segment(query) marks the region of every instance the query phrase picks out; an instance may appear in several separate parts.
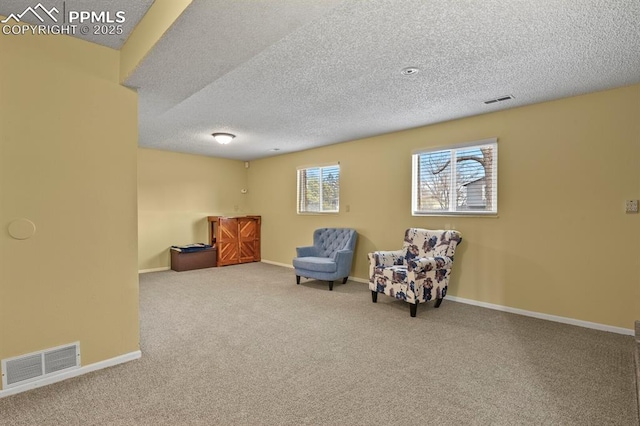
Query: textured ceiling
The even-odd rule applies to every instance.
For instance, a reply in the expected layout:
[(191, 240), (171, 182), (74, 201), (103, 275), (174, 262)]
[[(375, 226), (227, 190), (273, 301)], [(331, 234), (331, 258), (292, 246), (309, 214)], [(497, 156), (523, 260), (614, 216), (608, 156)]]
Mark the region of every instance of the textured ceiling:
[[(291, 152), (488, 112), (640, 82), (640, 2), (636, 0), (554, 0), (536, 1), (526, 0), (444, 1), (436, 0), (235, 1), (195, 0), (143, 61), (127, 83), (140, 89), (140, 146), (245, 160)], [(238, 136), (231, 144), (223, 146), (212, 141), (211, 132), (228, 131)], [(486, 106), (482, 101), (510, 94), (514, 99)], [(403, 76), (400, 69), (411, 66), (421, 69), (416, 75)]]
[[(119, 50), (131, 32), (155, 0), (138, 0), (134, 1), (118, 0), (0, 0), (0, 14), (5, 16), (22, 14), (28, 7), (35, 8), (35, 12), (45, 21), (40, 21), (30, 10), (22, 16), (21, 21), (35, 25), (76, 25), (75, 36), (88, 41)], [(116, 21), (116, 12), (123, 11), (124, 22), (103, 25), (97, 22), (93, 23), (86, 21), (82, 24), (78, 22), (69, 22), (69, 15), (71, 11), (105, 12), (109, 12), (109, 20)], [(48, 12), (54, 8), (59, 12), (51, 12), (58, 22), (53, 21), (42, 9), (36, 6), (40, 3)], [(120, 35), (115, 33), (121, 31), (117, 28), (110, 29), (110, 26), (120, 25), (122, 30)], [(88, 34), (83, 34), (81, 28), (85, 24), (88, 28)], [(106, 33), (113, 32), (110, 34), (102, 34), (103, 29)]]
[[(636, 0), (457, 0), (194, 0), (133, 72), (126, 84), (139, 90), (139, 145), (147, 147), (243, 160), (250, 160), (565, 97), (632, 84), (640, 82), (640, 1)], [(145, 12), (151, 1), (66, 1), (67, 7), (83, 4), (88, 9), (126, 10), (128, 25)], [(223, 146), (212, 141), (211, 132), (227, 131), (238, 135), (231, 144)], [(34, 2), (1, 0), (0, 13), (7, 14)], [(513, 100), (486, 105), (482, 101), (513, 94)], [(417, 67), (420, 72), (406, 77), (399, 72), (406, 67)]]

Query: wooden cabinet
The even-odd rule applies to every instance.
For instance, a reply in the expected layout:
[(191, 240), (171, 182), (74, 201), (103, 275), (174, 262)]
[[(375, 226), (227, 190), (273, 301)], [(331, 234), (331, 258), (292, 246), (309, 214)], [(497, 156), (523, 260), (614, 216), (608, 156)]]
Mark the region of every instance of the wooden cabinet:
[(260, 248), (260, 234), (261, 216), (255, 216), (231, 217), (213, 216), (208, 216), (209, 225), (210, 244), (216, 246), (217, 250), (217, 265), (222, 266), (243, 263), (261, 261)]

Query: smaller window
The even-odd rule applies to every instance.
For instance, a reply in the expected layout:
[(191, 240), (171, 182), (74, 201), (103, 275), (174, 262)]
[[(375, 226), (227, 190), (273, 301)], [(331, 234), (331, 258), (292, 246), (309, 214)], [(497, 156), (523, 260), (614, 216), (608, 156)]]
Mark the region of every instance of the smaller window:
[(442, 149), (424, 150), (413, 154), (412, 202), (412, 215), (463, 214), (473, 215), (480, 214), (497, 214), (497, 152), (498, 148), (496, 138)]
[(298, 213), (338, 213), (339, 209), (339, 191), (340, 169), (339, 164), (330, 164), (332, 165), (301, 168), (297, 169), (297, 209)]

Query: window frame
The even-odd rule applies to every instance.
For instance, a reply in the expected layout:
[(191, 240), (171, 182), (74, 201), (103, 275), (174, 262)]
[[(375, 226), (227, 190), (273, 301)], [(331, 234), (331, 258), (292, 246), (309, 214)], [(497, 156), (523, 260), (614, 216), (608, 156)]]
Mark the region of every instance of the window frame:
[[(433, 147), (416, 150), (412, 153), (411, 208), (411, 216), (470, 216), (497, 217), (498, 213), (498, 138), (489, 138), (486, 139), (451, 145)], [(493, 210), (487, 210), (474, 209), (466, 210), (458, 210), (456, 195), (456, 191), (450, 191), (448, 204), (449, 210), (418, 210), (419, 196), (419, 186), (418, 182), (419, 178), (419, 161), (420, 155), (425, 154), (449, 151), (450, 159), (453, 160), (459, 150), (478, 149), (488, 146), (493, 146), (491, 172), (494, 180), (492, 202)], [(457, 187), (456, 173), (457, 161), (451, 161), (450, 173), (452, 187)]]
[[(337, 214), (340, 212), (340, 176), (341, 172), (340, 167), (340, 162), (333, 162), (328, 163), (300, 166), (296, 168), (296, 208), (297, 214), (304, 215), (314, 215)], [(320, 210), (302, 210), (302, 196), (303, 198), (301, 176), (303, 172), (314, 169), (318, 169), (319, 180), (319, 193), (320, 199), (319, 204)], [(323, 209), (323, 193), (322, 170), (328, 168), (334, 168), (337, 167), (338, 171), (337, 181), (338, 191), (335, 210), (327, 210)]]

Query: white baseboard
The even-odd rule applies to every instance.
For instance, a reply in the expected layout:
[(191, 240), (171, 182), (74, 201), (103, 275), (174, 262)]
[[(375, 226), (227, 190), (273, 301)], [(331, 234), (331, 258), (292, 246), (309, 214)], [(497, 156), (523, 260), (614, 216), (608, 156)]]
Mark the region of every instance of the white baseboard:
[(634, 335), (634, 330), (602, 324), (553, 315), (547, 314), (515, 308), (483, 302), (473, 300), (454, 296), (447, 295), (444, 299), (457, 302), (481, 307), (501, 311), (527, 316), (550, 321), (562, 323), (609, 332), (626, 335)]
[[(261, 262), (264, 263), (273, 265), (278, 266), (285, 267), (290, 269), (294, 269), (292, 264), (286, 264), (263, 259)], [(353, 281), (368, 284), (368, 279), (359, 278), (351, 276), (348, 277), (349, 281)]]
[[(633, 336), (635, 331), (633, 329), (629, 329), (602, 324), (585, 321), (564, 317), (541, 313), (500, 305), (472, 300), (454, 296), (447, 295), (446, 300), (477, 306), (490, 309), (512, 313), (536, 318), (588, 328), (620, 334)], [(293, 265), (276, 262), (266, 260), (262, 260), (262, 262), (274, 265), (281, 266), (293, 269)], [(368, 284), (370, 280), (361, 278), (350, 276), (348, 280)]]
[(169, 267), (158, 267), (160, 268), (155, 268), (139, 270), (138, 272), (139, 274), (146, 273), (162, 271), (166, 271), (172, 269)]
[(278, 266), (285, 267), (291, 269), (293, 269), (293, 265), (291, 264), (287, 264), (273, 261), (262, 259), (261, 262), (264, 263), (273, 265)]
[(106, 360), (71, 370), (63, 372), (57, 375), (50, 376), (46, 378), (27, 383), (21, 386), (17, 386), (4, 390), (0, 390), (0, 398), (2, 398), (58, 382), (95, 371), (124, 363), (141, 358), (141, 351), (139, 350)]

